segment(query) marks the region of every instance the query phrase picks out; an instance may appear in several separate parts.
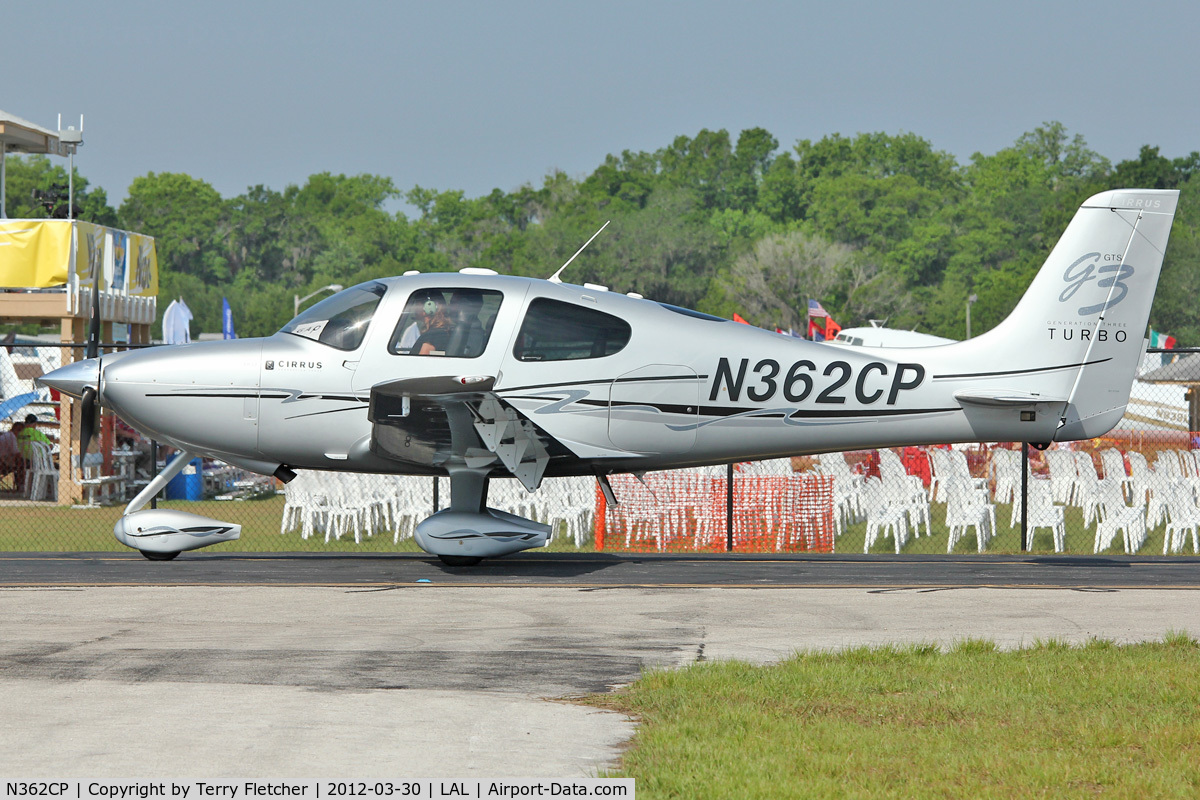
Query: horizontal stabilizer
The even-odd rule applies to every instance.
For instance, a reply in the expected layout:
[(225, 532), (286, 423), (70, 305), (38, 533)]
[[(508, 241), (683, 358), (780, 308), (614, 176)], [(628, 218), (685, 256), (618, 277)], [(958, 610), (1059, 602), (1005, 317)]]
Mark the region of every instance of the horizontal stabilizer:
[(1065, 398), (1056, 398), (1029, 392), (1002, 390), (996, 391), (962, 390), (954, 393), (954, 397), (960, 404), (993, 407), (1024, 407), (1040, 405), (1056, 405), (1060, 406), (1065, 402)]

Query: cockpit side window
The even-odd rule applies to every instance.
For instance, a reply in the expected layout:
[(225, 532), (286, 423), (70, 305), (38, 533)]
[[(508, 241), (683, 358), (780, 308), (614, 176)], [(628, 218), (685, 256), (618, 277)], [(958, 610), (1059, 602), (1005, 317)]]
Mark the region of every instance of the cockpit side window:
[(625, 347), (631, 335), (631, 328), (624, 320), (594, 309), (546, 298), (536, 298), (530, 304), (518, 335), (513, 354), (519, 361), (555, 361), (598, 358), (615, 354)]
[(308, 338), (341, 350), (350, 351), (357, 349), (362, 343), (374, 314), (387, 289), (385, 284), (372, 281), (349, 288), (318, 303), (296, 317), (282, 328), (281, 332)]
[(390, 340), (389, 352), (399, 355), (426, 355), (456, 358), (474, 358), (482, 355), (488, 343), (503, 296), (501, 292), (471, 288), (417, 290), (408, 301)]

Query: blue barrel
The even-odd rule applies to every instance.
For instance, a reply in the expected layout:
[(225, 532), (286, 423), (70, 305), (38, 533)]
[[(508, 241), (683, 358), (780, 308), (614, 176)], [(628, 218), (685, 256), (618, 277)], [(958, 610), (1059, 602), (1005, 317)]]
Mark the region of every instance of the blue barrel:
[(203, 479), (202, 462), (201, 458), (195, 458), (186, 465), (181, 472), (170, 480), (166, 487), (166, 500), (177, 500), (198, 501), (203, 499)]

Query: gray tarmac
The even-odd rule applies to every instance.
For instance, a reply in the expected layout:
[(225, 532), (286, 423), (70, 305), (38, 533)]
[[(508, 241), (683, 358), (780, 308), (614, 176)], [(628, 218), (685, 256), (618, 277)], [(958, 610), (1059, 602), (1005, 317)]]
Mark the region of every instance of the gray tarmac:
[[(494, 567), (519, 585), (490, 585), (480, 573), (447, 572), (425, 559), (403, 560), (408, 569), (435, 571), (434, 578), (414, 578), (391, 565), (390, 580), (379, 580), (380, 561), (340, 562), (341, 585), (270, 585), (268, 577), (187, 582), (184, 558), (166, 565), (127, 560), (116, 568), (145, 576), (142, 586), (80, 579), (68, 558), (49, 559), (29, 575), (15, 576), (13, 554), (0, 558), (0, 749), (7, 778), (110, 778), (114, 779), (587, 777), (615, 764), (635, 729), (633, 720), (570, 701), (631, 682), (643, 671), (729, 657), (768, 664), (801, 649), (907, 642), (951, 643), (966, 638), (989, 638), (1008, 648), (1051, 637), (1079, 643), (1095, 636), (1125, 642), (1159, 639), (1170, 630), (1200, 634), (1200, 598), (1188, 577), (1198, 562), (1175, 558), (1158, 578), (1150, 560), (1088, 569), (1121, 577), (1104, 582), (1059, 576), (1052, 589), (1013, 583), (1002, 562), (983, 567), (978, 586), (952, 581), (897, 581), (889, 566), (866, 562), (868, 575), (837, 585), (827, 565), (819, 586), (795, 586), (779, 580), (748, 589), (741, 573), (733, 585), (686, 583), (662, 568), (663, 587), (579, 576), (627, 566), (576, 569), (571, 581), (516, 572), (555, 572), (546, 565)], [(75, 557), (85, 571), (113, 571), (86, 563), (99, 555)], [(714, 568), (679, 562), (686, 575)]]

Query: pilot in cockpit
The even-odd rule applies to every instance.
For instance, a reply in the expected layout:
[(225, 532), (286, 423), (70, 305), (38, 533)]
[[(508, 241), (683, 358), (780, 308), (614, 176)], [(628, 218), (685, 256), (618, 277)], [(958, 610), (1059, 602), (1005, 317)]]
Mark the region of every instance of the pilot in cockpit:
[(416, 347), (418, 341), (430, 327), (431, 322), (445, 305), (444, 297), (440, 291), (432, 290), (419, 292), (410, 299), (401, 320), (400, 329), (400, 338), (392, 345), (392, 352), (407, 354), (416, 354), (420, 351)]
[[(407, 303), (396, 331), (390, 351), (397, 354), (445, 356), (456, 358), (475, 358), (483, 353), (489, 337), (491, 324), (495, 318), (494, 308), (498, 307), (501, 295), (497, 292), (485, 292), (471, 287), (449, 291), (450, 297), (448, 303), (442, 290), (427, 290), (415, 293)], [(485, 307), (491, 309), (490, 314), (485, 314)], [(488, 323), (482, 321), (487, 315)]]
[(454, 323), (447, 313), (444, 297), (440, 292), (432, 292), (423, 300), (421, 309), (424, 323), (421, 334), (414, 344), (407, 352), (414, 355), (445, 355)]

